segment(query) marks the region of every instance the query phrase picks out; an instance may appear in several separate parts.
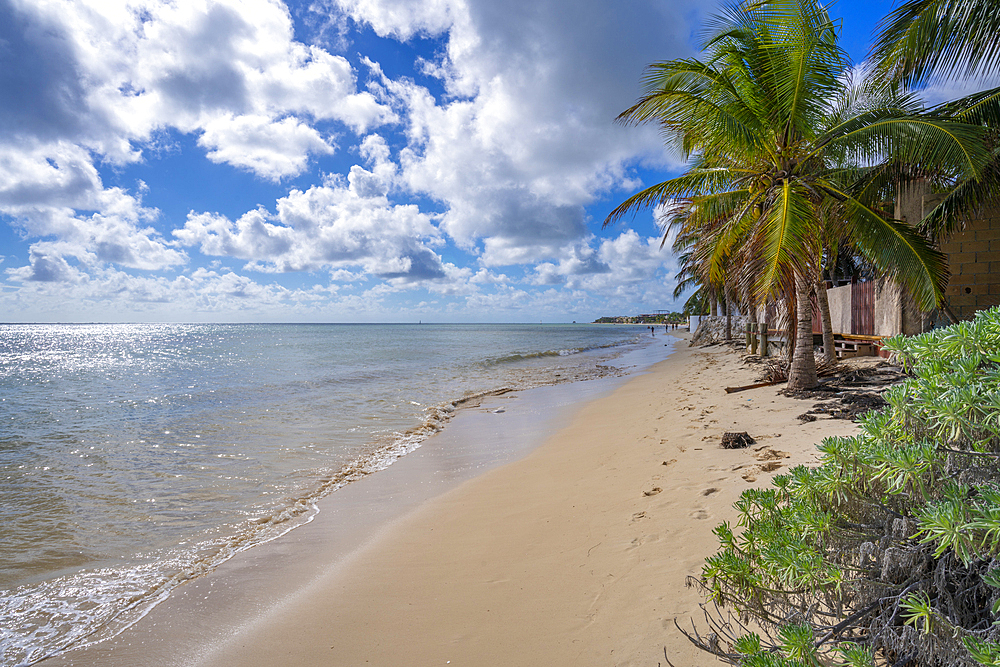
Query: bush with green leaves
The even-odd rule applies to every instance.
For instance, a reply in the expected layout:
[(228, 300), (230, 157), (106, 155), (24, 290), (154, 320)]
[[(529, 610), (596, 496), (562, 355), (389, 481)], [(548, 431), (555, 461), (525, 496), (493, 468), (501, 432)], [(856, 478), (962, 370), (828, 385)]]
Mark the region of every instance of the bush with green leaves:
[(814, 468), (799, 466), (774, 479), (772, 488), (746, 490), (735, 505), (739, 520), (716, 527), (721, 548), (705, 562), (700, 582), (709, 600), (711, 634), (688, 636), (729, 663), (756, 667), (820, 665), (1000, 665), (1000, 309), (980, 312), (974, 320), (912, 337), (894, 337), (883, 345), (912, 376), (884, 393), (889, 407), (862, 417), (857, 436), (827, 438), (820, 446), (821, 464)]

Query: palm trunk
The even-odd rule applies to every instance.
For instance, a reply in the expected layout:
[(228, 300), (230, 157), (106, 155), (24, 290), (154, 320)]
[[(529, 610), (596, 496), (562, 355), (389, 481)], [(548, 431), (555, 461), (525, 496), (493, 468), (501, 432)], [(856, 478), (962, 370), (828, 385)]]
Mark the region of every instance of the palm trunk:
[(725, 336), (726, 340), (728, 341), (732, 339), (732, 308), (730, 295), (728, 287), (727, 287), (725, 295), (725, 313), (726, 317)]
[(716, 294), (713, 290), (710, 296), (710, 304), (711, 316), (716, 317), (718, 316), (718, 302)]
[(833, 365), (837, 362), (834, 340), (834, 336), (826, 283), (820, 274), (820, 278), (816, 286), (817, 301), (822, 325), (822, 336), (824, 352), (824, 363), (828, 365)]
[(812, 309), (810, 299), (812, 281), (796, 272), (795, 280), (796, 302), (796, 329), (795, 344), (789, 372), (787, 388), (793, 390), (809, 389), (815, 387), (818, 382), (815, 363), (812, 328)]

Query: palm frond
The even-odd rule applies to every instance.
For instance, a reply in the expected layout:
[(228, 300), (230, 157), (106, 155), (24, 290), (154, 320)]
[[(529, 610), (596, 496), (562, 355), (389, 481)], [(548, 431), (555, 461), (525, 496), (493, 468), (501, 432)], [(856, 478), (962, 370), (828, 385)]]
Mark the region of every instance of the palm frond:
[(877, 64), (879, 71), (907, 85), (916, 86), (927, 82), (934, 76), (945, 77), (995, 73), (1000, 70), (1000, 7), (995, 0), (908, 0), (888, 14), (878, 25), (879, 32), (872, 50), (872, 58)]
[(850, 229), (852, 242), (867, 258), (886, 275), (901, 282), (923, 310), (931, 310), (939, 305), (949, 274), (946, 257), (932, 246), (909, 225), (885, 217), (876, 210), (853, 198), (849, 198), (843, 203), (848, 212), (846, 223)]

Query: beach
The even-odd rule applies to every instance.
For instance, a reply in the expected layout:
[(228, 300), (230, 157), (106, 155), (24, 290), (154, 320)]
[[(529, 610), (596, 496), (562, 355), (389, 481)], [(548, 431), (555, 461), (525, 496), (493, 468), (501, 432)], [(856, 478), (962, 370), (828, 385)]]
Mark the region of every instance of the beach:
[[(594, 400), (581, 396), (562, 405), (543, 441), (525, 433), (514, 438), (527, 444), (506, 463), (481, 472), (469, 465), (470, 479), (430, 489), (436, 439), (465, 438), (487, 428), (505, 431), (514, 427), (516, 397), (494, 397), (456, 417), (444, 432), (379, 474), (379, 484), (352, 483), (332, 495), (330, 506), (383, 507), (385, 514), (372, 532), (346, 530), (350, 512), (323, 509), (314, 521), (282, 538), (238, 555), (210, 574), (188, 582), (133, 627), (113, 639), (45, 661), (45, 665), (541, 665), (666, 665), (665, 654), (677, 667), (718, 664), (697, 650), (673, 626), (702, 622), (699, 592), (685, 585), (717, 545), (711, 529), (734, 515), (730, 507), (744, 489), (767, 484), (770, 478), (794, 465), (816, 461), (815, 445), (825, 436), (854, 433), (852, 422), (822, 419), (804, 424), (795, 418), (812, 404), (778, 395), (779, 386), (726, 394), (723, 387), (753, 383), (756, 374), (725, 346), (691, 349), (682, 333), (670, 357)], [(726, 431), (747, 431), (757, 442), (747, 449), (722, 450), (720, 439)], [(429, 468), (420, 473), (405, 464), (422, 451)], [(392, 495), (372, 504), (371, 493)], [(330, 542), (335, 533), (358, 537)]]

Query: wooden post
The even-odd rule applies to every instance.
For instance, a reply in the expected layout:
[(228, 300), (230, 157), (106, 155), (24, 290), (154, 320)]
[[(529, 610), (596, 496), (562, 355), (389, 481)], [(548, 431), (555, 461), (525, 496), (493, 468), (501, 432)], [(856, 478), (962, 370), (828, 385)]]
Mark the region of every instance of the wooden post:
[(759, 343), (760, 349), (759, 355), (762, 357), (768, 357), (768, 332), (767, 323), (759, 323), (760, 333), (760, 339)]

